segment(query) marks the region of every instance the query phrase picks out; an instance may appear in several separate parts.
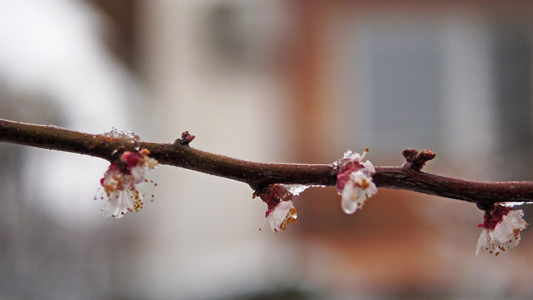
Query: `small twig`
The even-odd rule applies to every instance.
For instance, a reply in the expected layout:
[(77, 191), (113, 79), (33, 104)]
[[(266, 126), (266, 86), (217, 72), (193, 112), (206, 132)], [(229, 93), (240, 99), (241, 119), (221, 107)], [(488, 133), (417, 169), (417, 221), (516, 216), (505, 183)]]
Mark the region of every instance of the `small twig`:
[[(310, 185), (335, 186), (338, 169), (332, 164), (309, 164), (263, 163), (251, 162), (206, 152), (189, 147), (189, 144), (195, 137), (184, 131), (181, 138), (172, 143), (151, 143), (103, 134), (97, 135), (82, 133), (53, 126), (34, 125), (4, 120), (0, 120), (0, 141), (5, 142), (88, 155), (112, 161), (118, 152), (146, 148), (151, 152), (150, 156), (158, 160), (162, 164), (180, 167), (247, 183), (255, 190), (277, 183), (292, 183)], [(434, 158), (435, 154), (429, 150), (419, 151), (408, 149), (403, 152), (407, 162), (400, 167), (377, 167), (373, 179), (377, 187), (407, 190), (477, 203), (482, 206), (498, 202), (522, 202), (533, 201), (533, 182), (474, 182), (422, 172), (422, 168), (426, 162)]]
[(194, 135), (190, 135), (188, 131), (184, 131), (186, 132), (183, 132), (181, 138), (176, 140), (175, 143), (181, 144), (182, 145), (187, 146), (193, 141), (195, 137)]
[(437, 155), (431, 151), (427, 149), (420, 152), (414, 149), (405, 149), (402, 153), (402, 154), (405, 158), (407, 162), (405, 163), (410, 165), (410, 168), (417, 170), (421, 170), (427, 161), (432, 160)]

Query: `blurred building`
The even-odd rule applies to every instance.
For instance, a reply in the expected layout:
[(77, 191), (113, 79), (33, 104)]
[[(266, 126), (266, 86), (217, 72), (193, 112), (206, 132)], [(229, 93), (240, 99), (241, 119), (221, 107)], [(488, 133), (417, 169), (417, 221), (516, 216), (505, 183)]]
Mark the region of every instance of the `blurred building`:
[[(359, 151), (370, 146), (368, 158), (376, 165), (401, 165), (403, 148), (432, 149), (438, 157), (426, 166), (427, 171), (476, 180), (526, 180), (531, 178), (532, 123), (532, 5), (526, 1), (483, 1), (426, 3), (422, 1), (185, 1), (54, 1), (47, 12), (35, 1), (26, 0), (17, 11), (8, 3), (0, 4), (24, 24), (0, 17), (6, 25), (18, 24), (0, 35), (34, 50), (31, 45), (68, 45), (64, 39), (39, 38), (26, 29), (39, 25), (28, 11), (44, 16), (62, 13), (88, 26), (72, 35), (62, 31), (62, 37), (85, 36), (92, 43), (79, 42), (54, 56), (28, 51), (27, 57), (36, 57), (34, 64), (24, 64), (26, 73), (12, 70), (19, 65), (6, 63), (26, 56), (0, 52), (0, 117), (36, 123), (48, 123), (91, 132), (101, 132), (116, 127), (137, 132), (146, 141), (171, 142), (186, 130), (197, 136), (192, 147), (247, 160), (322, 163), (332, 163), (348, 149)], [(525, 281), (530, 268), (531, 236), (526, 230), (519, 248), (495, 258), (487, 254), (474, 257), (482, 213), (472, 204), (407, 192), (382, 190), (354, 215), (343, 215), (335, 188), (311, 188), (296, 200), (300, 221), (282, 233), (259, 232), (265, 210), (247, 185), (195, 172), (162, 166), (153, 175), (158, 183), (155, 203), (147, 204), (143, 211), (118, 220), (104, 220), (94, 217), (102, 203), (90, 202), (105, 164), (101, 162), (85, 172), (95, 159), (57, 152), (53, 160), (46, 151), (0, 144), (5, 168), (0, 191), (5, 199), (0, 218), (0, 298), (175, 299), (450, 299), (528, 299), (533, 291)], [(70, 27), (67, 23), (52, 22), (51, 32)], [(72, 51), (79, 66), (63, 58)], [(27, 166), (20, 172), (17, 161)], [(60, 218), (71, 210), (74, 216)]]

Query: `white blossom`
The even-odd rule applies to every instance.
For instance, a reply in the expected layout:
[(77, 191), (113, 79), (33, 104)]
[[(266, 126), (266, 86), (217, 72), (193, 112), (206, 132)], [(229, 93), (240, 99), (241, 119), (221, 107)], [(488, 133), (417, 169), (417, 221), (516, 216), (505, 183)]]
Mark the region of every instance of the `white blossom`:
[(371, 197), (377, 193), (377, 188), (372, 179), (372, 174), (375, 174), (375, 169), (370, 161), (361, 162), (368, 151), (366, 148), (362, 156), (356, 153), (347, 152), (342, 160), (336, 164), (339, 166), (339, 171), (337, 175), (337, 185), (336, 185), (338, 194), (341, 195), (341, 206), (344, 212), (348, 214), (352, 214), (362, 207), (367, 198)]
[[(293, 188), (282, 184), (274, 184), (259, 191), (253, 196), (259, 196), (267, 205), (267, 210), (265, 214), (265, 221), (260, 229), (261, 231), (264, 224), (268, 222), (271, 228), (274, 232), (285, 231), (288, 224), (293, 224), (297, 223), (297, 211), (292, 201), (294, 195), (292, 192)], [(301, 192), (304, 189), (296, 187), (296, 189)]]
[(269, 224), (271, 228), (274, 232), (285, 231), (287, 224), (296, 223), (297, 213), (296, 209), (291, 201), (281, 201), (270, 213), (266, 218), (266, 220)]
[[(106, 200), (105, 206), (101, 209), (103, 216), (108, 217), (121, 218), (126, 212), (139, 211), (143, 206), (143, 195), (139, 191), (137, 185), (143, 182), (154, 182), (148, 181), (145, 177), (146, 169), (153, 169), (158, 164), (155, 159), (148, 157), (149, 151), (146, 149), (142, 149), (137, 152), (126, 151), (121, 155), (120, 159), (111, 164), (101, 180), (101, 185), (104, 189), (99, 196), (95, 196), (96, 199)], [(158, 185), (154, 183), (154, 186)]]
[[(483, 250), (485, 250), (492, 254), (499, 255), (500, 251), (505, 251), (508, 249), (513, 249), (520, 243), (520, 232), (526, 228), (528, 224), (526, 222), (523, 218), (524, 212), (521, 210), (505, 210), (499, 221), (495, 225), (492, 229), (491, 222), (487, 222), (487, 219), (494, 217), (492, 216), (485, 217), (486, 221), (482, 225), (484, 228), (479, 239), (476, 252), (476, 256)], [(497, 219), (499, 214), (492, 212), (492, 213)], [(502, 206), (498, 206), (497, 210)]]
[(350, 174), (350, 180), (345, 184), (344, 188), (341, 193), (341, 199), (342, 207), (343, 211), (347, 214), (352, 214), (362, 207), (367, 198), (371, 197), (377, 193), (377, 188), (372, 181), (371, 177), (360, 171), (357, 171)]

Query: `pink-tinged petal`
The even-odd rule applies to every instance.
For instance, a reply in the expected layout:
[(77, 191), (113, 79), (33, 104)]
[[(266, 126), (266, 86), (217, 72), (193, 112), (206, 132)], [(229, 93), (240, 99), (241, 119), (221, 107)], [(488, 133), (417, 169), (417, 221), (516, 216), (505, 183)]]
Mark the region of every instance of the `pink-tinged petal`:
[(341, 193), (344, 188), (346, 184), (350, 179), (350, 172), (344, 171), (343, 173), (339, 172), (339, 174), (337, 176), (337, 180), (336, 187), (339, 194)]
[(120, 159), (122, 162), (126, 164), (128, 168), (131, 168), (137, 166), (139, 162), (139, 154), (135, 152), (125, 151), (122, 155)]

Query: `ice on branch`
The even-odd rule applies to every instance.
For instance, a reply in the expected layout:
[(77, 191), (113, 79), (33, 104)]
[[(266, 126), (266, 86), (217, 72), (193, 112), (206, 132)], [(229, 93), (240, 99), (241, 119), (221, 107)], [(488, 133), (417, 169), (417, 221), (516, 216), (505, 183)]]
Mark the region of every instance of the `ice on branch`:
[[(156, 185), (153, 181), (146, 179), (145, 174), (147, 169), (154, 169), (158, 163), (155, 159), (149, 157), (149, 150), (143, 148), (136, 152), (126, 151), (121, 155), (119, 159), (111, 164), (101, 180), (101, 188), (95, 199), (106, 200), (106, 204), (102, 210), (102, 214), (107, 217), (111, 216), (117, 218), (121, 218), (126, 212), (139, 211), (143, 206), (143, 199), (145, 195), (140, 192), (137, 185), (144, 182), (149, 182)], [(152, 201), (154, 196), (152, 193), (151, 199)]]
[(321, 187), (323, 186), (314, 185), (310, 185), (292, 184), (285, 184), (283, 185), (293, 196), (297, 196), (304, 191), (311, 187)]
[(512, 208), (503, 206), (496, 204), (492, 209), (484, 214), (484, 222), (477, 226), (484, 228), (479, 239), (476, 252), (476, 256), (483, 250), (487, 251), (491, 254), (499, 255), (500, 251), (504, 251), (508, 249), (514, 249), (520, 241), (520, 232), (526, 228), (528, 224), (526, 222), (523, 218), (524, 212), (521, 210), (513, 210)]
[(344, 158), (336, 162), (336, 165), (339, 169), (337, 176), (337, 182), (336, 186), (338, 194), (342, 196), (341, 204), (343, 211), (348, 214), (352, 214), (362, 207), (367, 198), (371, 197), (377, 193), (377, 188), (372, 179), (372, 174), (375, 174), (375, 169), (371, 162), (369, 161), (362, 162), (365, 156), (368, 152), (368, 148), (366, 148), (362, 155), (349, 151), (345, 153)]
[(113, 127), (112, 130), (103, 134), (104, 136), (108, 137), (125, 139), (130, 141), (133, 143), (139, 142), (140, 141), (140, 137), (132, 131), (120, 131), (117, 129)]
[[(268, 206), (265, 216), (265, 224), (267, 221), (274, 232), (285, 231), (288, 224), (293, 224), (297, 223), (297, 212), (292, 201), (293, 193), (289, 190), (292, 189), (280, 184), (274, 184), (254, 194), (254, 197), (259, 196)], [(299, 192), (304, 191), (299, 188)]]

